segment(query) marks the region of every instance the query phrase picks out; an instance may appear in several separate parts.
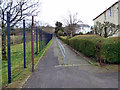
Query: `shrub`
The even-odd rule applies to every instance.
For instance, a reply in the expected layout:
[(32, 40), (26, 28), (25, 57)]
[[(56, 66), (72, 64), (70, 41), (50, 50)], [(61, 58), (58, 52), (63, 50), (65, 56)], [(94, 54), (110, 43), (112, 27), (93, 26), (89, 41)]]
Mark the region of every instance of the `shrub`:
[(120, 63), (120, 57), (119, 59), (120, 55), (120, 37), (119, 39), (117, 38), (107, 38), (106, 40), (105, 38), (102, 46), (102, 59), (106, 60), (107, 62), (114, 63)]
[(81, 33), (80, 31), (79, 35), (83, 35), (82, 31)]
[(101, 53), (101, 57), (102, 61), (105, 61), (111, 63), (120, 63), (120, 58), (119, 60), (120, 52), (120, 38), (107, 38), (105, 39), (99, 36), (95, 35), (78, 35), (80, 36), (76, 36), (69, 39), (66, 38), (68, 37), (60, 37), (62, 41), (63, 39), (63, 41), (68, 44), (75, 49), (81, 52), (87, 56), (94, 58), (95, 58), (96, 61), (100, 56)]
[(62, 30), (59, 30), (57, 34), (58, 36), (62, 36), (63, 34)]
[(69, 38), (71, 37), (65, 36), (60, 36), (59, 38), (64, 42), (69, 45)]
[(98, 44), (101, 39), (101, 37), (94, 35), (81, 35), (83, 36), (78, 36), (70, 39), (69, 42), (71, 46), (84, 54), (90, 57), (94, 57), (97, 55), (95, 55), (98, 51), (96, 47), (97, 47)]

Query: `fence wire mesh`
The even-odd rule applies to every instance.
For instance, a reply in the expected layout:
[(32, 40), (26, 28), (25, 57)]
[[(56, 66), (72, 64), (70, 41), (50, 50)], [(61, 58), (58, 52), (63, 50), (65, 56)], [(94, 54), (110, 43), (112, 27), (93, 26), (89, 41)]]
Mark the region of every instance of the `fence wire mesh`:
[[(11, 55), (10, 53), (11, 59), (11, 81), (18, 81), (22, 80), (23, 77), (25, 77), (26, 73), (31, 73), (32, 65), (32, 44), (31, 40), (32, 40), (31, 34), (32, 36), (31, 28), (25, 28), (25, 64), (24, 63), (24, 36), (23, 27), (15, 29), (10, 29), (10, 51)], [(44, 50), (44, 49), (52, 38), (53, 36), (53, 34), (48, 33), (40, 29), (40, 27), (35, 27), (34, 25), (34, 38), (33, 36), (34, 40), (34, 63), (36, 64), (39, 59), (41, 55)], [(1, 79), (0, 81), (2, 81), (2, 83), (4, 88), (7, 83), (8, 85), (8, 62), (9, 61), (6, 60), (2, 61), (2, 80)], [(23, 66), (26, 64), (26, 68)], [(6, 47), (7, 49), (7, 46)]]

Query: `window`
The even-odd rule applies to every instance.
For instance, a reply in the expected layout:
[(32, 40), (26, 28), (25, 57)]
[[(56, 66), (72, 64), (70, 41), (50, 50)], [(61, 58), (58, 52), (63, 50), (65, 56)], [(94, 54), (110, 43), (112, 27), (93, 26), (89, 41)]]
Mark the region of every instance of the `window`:
[(111, 25), (110, 27), (110, 31), (113, 32), (113, 29)]
[(112, 10), (110, 8), (110, 16), (112, 16)]
[(106, 11), (104, 14), (104, 20), (106, 20)]

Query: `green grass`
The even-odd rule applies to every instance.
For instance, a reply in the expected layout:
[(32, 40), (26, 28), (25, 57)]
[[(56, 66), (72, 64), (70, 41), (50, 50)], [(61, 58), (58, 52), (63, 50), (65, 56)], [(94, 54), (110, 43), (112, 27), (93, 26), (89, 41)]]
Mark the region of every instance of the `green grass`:
[[(16, 82), (21, 82), (24, 78), (30, 74), (31, 74), (32, 65), (31, 61), (32, 63), (31, 48), (31, 42), (27, 42), (26, 45), (26, 64), (27, 68), (24, 69), (24, 64), (23, 49), (23, 43), (21, 44), (12, 45), (11, 48), (11, 69), (12, 83), (18, 81)], [(7, 61), (2, 61), (2, 87), (4, 87), (8, 86), (8, 66)], [(45, 41), (42, 41), (40, 46), (41, 48), (42, 49), (41, 45), (42, 46), (44, 46), (43, 50), (41, 50), (42, 51), (37, 54), (39, 55), (36, 55), (34, 54), (34, 61), (35, 65), (37, 61), (38, 61), (40, 57), (43, 53), (45, 49), (49, 46), (51, 41), (46, 45), (48, 46), (45, 46)], [(34, 52), (36, 51), (36, 44), (34, 41)], [(39, 46), (38, 44), (38, 48), (39, 50)]]

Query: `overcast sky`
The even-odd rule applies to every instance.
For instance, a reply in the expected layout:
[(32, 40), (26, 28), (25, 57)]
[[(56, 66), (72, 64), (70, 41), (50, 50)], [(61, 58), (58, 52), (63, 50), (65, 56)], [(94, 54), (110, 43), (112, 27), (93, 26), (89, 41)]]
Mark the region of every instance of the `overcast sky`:
[(41, 14), (40, 12), (39, 16), (39, 20), (43, 21), (49, 24), (50, 25), (54, 26), (54, 25), (56, 21), (60, 21), (63, 22), (63, 19), (66, 18), (67, 14), (68, 16), (68, 11), (70, 11), (74, 13), (74, 12), (78, 12), (79, 16), (78, 14), (78, 18), (82, 20), (83, 22), (83, 23), (91, 25), (89, 26), (93, 25), (93, 19), (101, 13), (107, 8), (113, 4), (117, 1), (119, 0), (42, 0)]

